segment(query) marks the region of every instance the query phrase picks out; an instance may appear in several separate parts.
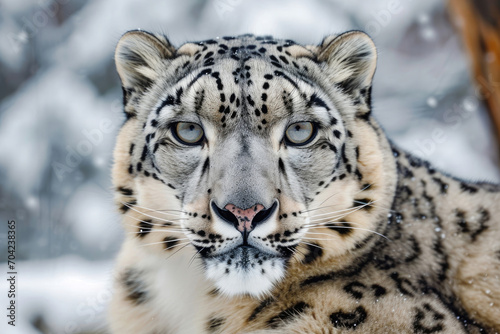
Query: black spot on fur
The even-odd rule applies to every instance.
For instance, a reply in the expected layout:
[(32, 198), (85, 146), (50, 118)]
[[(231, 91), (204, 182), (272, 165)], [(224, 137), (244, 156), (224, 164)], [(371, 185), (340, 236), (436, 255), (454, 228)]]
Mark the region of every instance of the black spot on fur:
[(415, 315), (414, 319), (413, 326), (414, 333), (425, 334), (429, 334), (434, 333), (441, 332), (445, 329), (443, 319), (444, 321), (444, 315), (438, 312), (429, 304), (425, 303), (423, 307), (419, 307), (415, 308)]
[(175, 99), (172, 95), (168, 95), (162, 102), (158, 108), (157, 107), (156, 114), (159, 114), (160, 112), (165, 106), (174, 105), (175, 101)]
[(398, 170), (399, 174), (403, 175), (403, 177), (408, 178), (413, 178), (414, 176), (413, 172), (410, 169), (403, 165), (398, 162), (397, 165)]
[(124, 214), (125, 213), (129, 210), (131, 206), (133, 206), (137, 204), (136, 200), (132, 200), (134, 201), (130, 201), (125, 203), (120, 207), (120, 211)]
[(387, 270), (395, 268), (398, 264), (394, 258), (386, 254), (384, 255), (380, 255), (374, 260), (376, 268), (383, 270)]
[(409, 263), (415, 260), (420, 256), (422, 252), (419, 244), (415, 237), (416, 236), (411, 235), (408, 239), (411, 244), (410, 254), (405, 257), (404, 261), (407, 263)]
[(133, 194), (133, 190), (125, 187), (120, 187), (117, 189), (122, 195), (127, 196), (132, 196)]
[(374, 291), (374, 296), (378, 298), (384, 295), (385, 295), (387, 290), (383, 287), (377, 284), (373, 284), (371, 287)]
[(279, 170), (284, 174), (286, 174), (285, 166), (282, 159), (280, 157), (278, 162), (279, 168)]
[(278, 76), (282, 77), (286, 80), (293, 86), (297, 89), (298, 89), (298, 86), (296, 82), (287, 75), (284, 73), (280, 71), (276, 71), (275, 70), (274, 75), (278, 77)]
[(415, 292), (417, 292), (417, 290), (413, 284), (409, 281), (409, 279), (402, 277), (400, 277), (398, 272), (392, 272), (390, 276), (395, 282), (398, 289), (401, 293), (408, 296), (413, 297)]
[(374, 201), (373, 200), (365, 198), (363, 199), (355, 199), (353, 203), (353, 207), (362, 207), (361, 210), (365, 210), (369, 211), (374, 207), (370, 204)]
[(320, 258), (323, 254), (322, 248), (317, 244), (316, 243), (306, 244), (307, 249), (307, 253), (302, 261), (303, 264), (309, 264), (313, 262), (318, 258)]
[(147, 157), (148, 149), (147, 145), (144, 145), (142, 153), (140, 159), (142, 160), (140, 161), (145, 161), (146, 157)]
[(435, 177), (432, 178), (432, 179), (440, 188), (441, 195), (442, 194), (446, 194), (448, 189), (449, 185), (439, 178)]
[(152, 220), (148, 219), (149, 220), (144, 220), (139, 223), (138, 236), (138, 237), (143, 238), (148, 234), (149, 234), (154, 226), (152, 222)]
[(335, 231), (341, 235), (344, 236), (350, 235), (354, 230), (351, 228), (351, 224), (346, 222), (333, 222), (335, 223), (330, 223), (325, 226), (334, 231)]
[[(307, 106), (308, 108), (315, 105), (323, 108), (327, 110), (328, 111), (330, 111), (330, 109), (327, 105), (325, 101), (320, 98), (315, 94), (312, 94), (307, 104)], [(337, 124), (337, 120), (333, 117), (332, 116), (331, 123), (333, 125)]]
[(485, 224), (491, 219), (489, 211), (483, 208), (478, 209), (478, 213), (480, 216), (478, 220), (479, 225), (475, 231), (471, 234), (472, 242), (476, 241), (477, 237), (481, 234), (486, 230), (488, 229), (488, 225)]
[(422, 166), (423, 165), (423, 161), (420, 159), (416, 157), (409, 154), (406, 154), (406, 158), (407, 158), (410, 165), (411, 166), (417, 168)]
[(357, 329), (360, 325), (364, 323), (367, 317), (367, 312), (363, 306), (358, 306), (357, 308), (351, 311), (345, 312), (341, 310), (330, 315), (330, 320), (333, 326), (336, 328)]
[(121, 278), (121, 282), (126, 290), (127, 294), (126, 299), (132, 302), (137, 305), (144, 303), (147, 299), (147, 292), (145, 288), (145, 284), (140, 279), (141, 273), (134, 269), (129, 268), (124, 271)]
[(164, 244), (164, 248), (165, 250), (169, 250), (175, 247), (178, 243), (178, 242), (177, 238), (170, 236), (168, 236), (163, 239)]
[(262, 301), (254, 310), (248, 319), (249, 322), (254, 320), (264, 309), (268, 307), (275, 301), (274, 298), (270, 297)]
[(225, 319), (220, 317), (213, 317), (211, 318), (210, 318), (207, 324), (207, 329), (208, 333), (213, 333), (217, 332), (224, 323), (225, 321)]
[(466, 184), (462, 182), (461, 184), (460, 182), (460, 187), (462, 191), (472, 193), (470, 194), (474, 194), (477, 193), (478, 189), (477, 188)]
[(277, 315), (270, 319), (267, 323), (270, 328), (276, 328), (281, 326), (300, 315), (306, 312), (310, 306), (304, 302), (300, 302), (281, 312)]
[(209, 158), (206, 158), (206, 159), (203, 165), (201, 175), (202, 177), (208, 169), (209, 167)]
[(366, 287), (365, 285), (357, 281), (354, 281), (348, 284), (343, 287), (344, 291), (349, 294), (356, 299), (360, 299), (363, 298), (363, 294), (361, 290), (365, 289)]

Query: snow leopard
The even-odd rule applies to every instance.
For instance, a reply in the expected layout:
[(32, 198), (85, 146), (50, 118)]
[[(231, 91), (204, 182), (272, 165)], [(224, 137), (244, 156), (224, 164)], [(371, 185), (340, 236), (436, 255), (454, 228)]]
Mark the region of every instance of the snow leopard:
[(500, 185), (486, 182), (471, 182), (454, 177), (402, 149), (389, 140), (371, 112), (372, 80), (376, 69), (377, 53), (373, 40), (361, 30), (327, 36), (319, 45), (301, 45), (292, 40), (250, 35), (219, 37), (174, 47), (164, 35), (137, 30), (126, 32), (116, 45), (115, 63), (122, 87), (125, 119), (117, 137), (112, 174), (115, 199), (126, 233), (114, 272), (114, 293), (109, 309), (109, 326), (112, 333), (230, 333), (498, 333), (500, 329)]

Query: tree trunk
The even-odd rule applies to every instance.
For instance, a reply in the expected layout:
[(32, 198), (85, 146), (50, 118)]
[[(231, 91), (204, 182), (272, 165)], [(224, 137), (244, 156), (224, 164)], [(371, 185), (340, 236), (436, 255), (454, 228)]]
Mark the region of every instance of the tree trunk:
[(448, 3), (452, 19), (461, 34), (471, 62), (472, 72), (477, 85), (476, 92), (476, 96), (485, 102), (488, 108), (496, 132), (498, 144), (500, 144), (500, 0), (449, 0)]

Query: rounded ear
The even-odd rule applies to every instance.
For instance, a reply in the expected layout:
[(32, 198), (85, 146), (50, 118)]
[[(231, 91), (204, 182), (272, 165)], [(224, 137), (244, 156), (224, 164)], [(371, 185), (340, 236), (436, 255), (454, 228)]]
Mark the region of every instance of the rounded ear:
[(150, 33), (138, 30), (134, 30), (126, 33), (122, 36), (117, 45), (115, 52), (115, 64), (124, 89), (130, 89), (143, 90), (151, 85), (152, 82), (157, 78), (158, 74), (165, 65), (165, 60), (173, 57), (175, 53), (175, 49), (164, 36), (156, 36)]
[(342, 87), (345, 91), (350, 92), (356, 89), (368, 88), (371, 84), (376, 67), (377, 54), (375, 45), (369, 36), (363, 32), (359, 31), (351, 31), (337, 36), (329, 36), (324, 39), (318, 50), (318, 60), (326, 63), (328, 67), (328, 74), (332, 82)]

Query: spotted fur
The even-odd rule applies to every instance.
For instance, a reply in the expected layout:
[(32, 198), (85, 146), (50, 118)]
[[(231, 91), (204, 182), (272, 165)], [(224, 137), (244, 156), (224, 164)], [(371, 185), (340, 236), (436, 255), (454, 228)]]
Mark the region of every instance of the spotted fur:
[[(117, 202), (127, 234), (117, 262), (115, 290), (108, 319), (113, 333), (400, 333), (495, 333), (500, 331), (500, 229), (499, 218), (500, 186), (491, 184), (466, 182), (438, 171), (427, 162), (410, 155), (389, 141), (371, 114), (371, 84), (376, 65), (376, 49), (368, 36), (358, 30), (328, 37), (318, 46), (301, 46), (292, 41), (247, 35), (187, 43), (176, 49), (164, 36), (133, 30), (125, 34), (117, 45), (115, 58), (123, 89), (126, 120), (117, 139), (113, 177)], [(313, 122), (316, 136), (304, 146), (292, 146), (283, 136), (288, 126), (298, 122)], [(192, 146), (179, 141), (174, 128), (178, 121), (200, 124), (205, 137)]]

